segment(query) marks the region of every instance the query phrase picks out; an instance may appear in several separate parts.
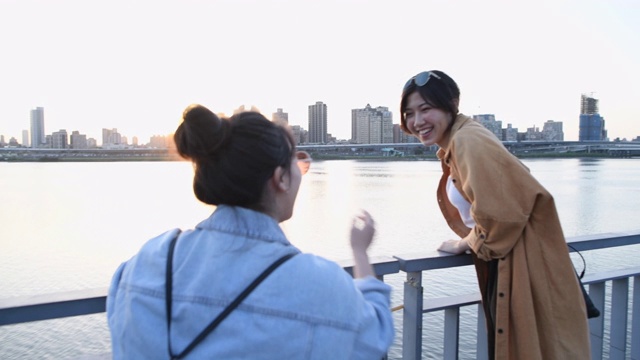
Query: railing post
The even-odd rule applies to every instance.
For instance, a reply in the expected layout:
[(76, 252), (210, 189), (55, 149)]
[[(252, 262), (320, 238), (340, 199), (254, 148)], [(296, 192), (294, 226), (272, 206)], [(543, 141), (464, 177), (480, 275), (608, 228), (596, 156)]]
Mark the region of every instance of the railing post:
[(484, 312), (484, 308), (482, 302), (477, 305), (477, 329), (476, 360), (488, 360), (488, 343), (486, 321)]
[[(634, 276), (633, 288), (634, 286), (632, 301), (633, 305), (632, 309), (631, 346), (631, 360), (640, 360), (640, 276)], [(635, 336), (632, 334), (636, 334)]]
[(592, 300), (595, 307), (599, 309), (601, 313), (600, 317), (589, 319), (590, 338), (591, 348), (592, 360), (602, 360), (603, 352), (603, 347), (605, 307), (605, 282), (591, 283), (588, 289), (589, 296)]
[(611, 307), (610, 354), (609, 359), (614, 360), (618, 359), (623, 360), (625, 359), (626, 349), (628, 305), (628, 297), (629, 293), (628, 278), (619, 279), (613, 280)]
[(459, 340), (459, 307), (454, 307), (452, 308), (445, 309), (444, 328), (444, 354), (443, 358), (447, 360), (458, 360)]
[(422, 272), (407, 272), (407, 279), (404, 284), (404, 298), (403, 321), (403, 360), (420, 360), (422, 347), (422, 324), (423, 302)]

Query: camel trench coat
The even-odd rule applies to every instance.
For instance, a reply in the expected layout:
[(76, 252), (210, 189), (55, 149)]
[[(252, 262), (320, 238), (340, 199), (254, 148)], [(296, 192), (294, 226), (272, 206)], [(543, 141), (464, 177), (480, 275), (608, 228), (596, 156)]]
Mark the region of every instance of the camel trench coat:
[[(448, 148), (439, 148), (438, 157), (441, 161), (443, 172), (437, 192), (437, 200), (447, 223), (456, 234), (467, 240), (476, 257), (475, 261), (482, 297), (486, 304), (487, 261), (498, 259), (495, 324), (495, 359), (525, 360), (530, 359), (552, 360), (591, 359), (586, 308), (552, 196), (530, 173), (527, 167), (508, 151), (496, 137), (479, 123), (460, 113), (455, 119), (449, 134)], [(458, 190), (471, 205), (471, 213), (476, 225), (471, 230), (464, 225), (456, 208), (449, 202), (446, 192), (446, 182), (449, 175)]]

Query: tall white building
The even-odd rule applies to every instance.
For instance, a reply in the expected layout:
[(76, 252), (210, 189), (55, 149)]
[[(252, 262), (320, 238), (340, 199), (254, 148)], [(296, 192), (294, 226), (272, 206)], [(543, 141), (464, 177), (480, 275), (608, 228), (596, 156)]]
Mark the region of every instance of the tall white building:
[(392, 114), (387, 107), (382, 107), (372, 108), (368, 103), (364, 109), (352, 109), (352, 141), (359, 144), (372, 144), (393, 143), (394, 139), (393, 128)]
[(42, 147), (46, 142), (44, 123), (44, 110), (41, 106), (31, 110), (30, 116), (31, 138), (31, 147), (34, 148)]
[(309, 105), (308, 112), (308, 142), (314, 144), (327, 144), (327, 105), (322, 102), (318, 101), (315, 105)]
[(22, 130), (22, 146), (25, 147), (30, 147), (29, 134), (28, 130)]

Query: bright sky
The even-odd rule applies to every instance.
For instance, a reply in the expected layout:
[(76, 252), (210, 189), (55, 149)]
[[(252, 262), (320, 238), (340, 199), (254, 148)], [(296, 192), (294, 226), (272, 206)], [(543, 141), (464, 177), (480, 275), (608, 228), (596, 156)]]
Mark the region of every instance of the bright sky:
[(322, 100), (328, 107), (328, 131), (338, 138), (350, 139), (351, 108), (386, 106), (393, 112), (394, 124), (399, 122), (398, 108), (401, 89), (408, 78), (423, 70), (440, 69), (452, 76), (461, 87), (461, 111), (469, 115), (489, 113), (523, 131), (551, 120), (564, 122), (565, 140), (577, 140), (581, 93), (588, 93), (599, 99), (600, 113), (605, 119), (610, 139), (640, 137), (640, 1), (620, 0), (453, 1), (257, 0), (107, 0), (0, 0), (0, 132), (7, 142), (12, 136), (22, 142), (21, 130), (28, 129), (31, 108), (45, 107), (45, 132), (77, 130), (101, 142), (101, 128), (117, 128), (122, 135), (147, 143), (151, 135), (166, 135), (176, 129), (183, 109), (190, 103), (201, 103), (215, 112), (230, 113), (241, 105), (258, 107), (269, 119), (278, 107), (289, 113), (290, 122), (308, 129), (308, 106)]

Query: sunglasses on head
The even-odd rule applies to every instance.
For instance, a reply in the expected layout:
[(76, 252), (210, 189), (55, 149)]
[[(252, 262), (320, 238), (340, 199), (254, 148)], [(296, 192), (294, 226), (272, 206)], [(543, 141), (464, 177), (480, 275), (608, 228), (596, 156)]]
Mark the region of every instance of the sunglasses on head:
[(297, 165), (298, 166), (300, 170), (302, 175), (306, 174), (309, 170), (312, 158), (311, 158), (310, 154), (305, 151), (296, 151)]
[(430, 71), (426, 71), (418, 74), (409, 79), (404, 86), (403, 91), (406, 91), (413, 82), (418, 87), (420, 87), (426, 85), (431, 78), (432, 76), (438, 79), (441, 79), (440, 76)]

